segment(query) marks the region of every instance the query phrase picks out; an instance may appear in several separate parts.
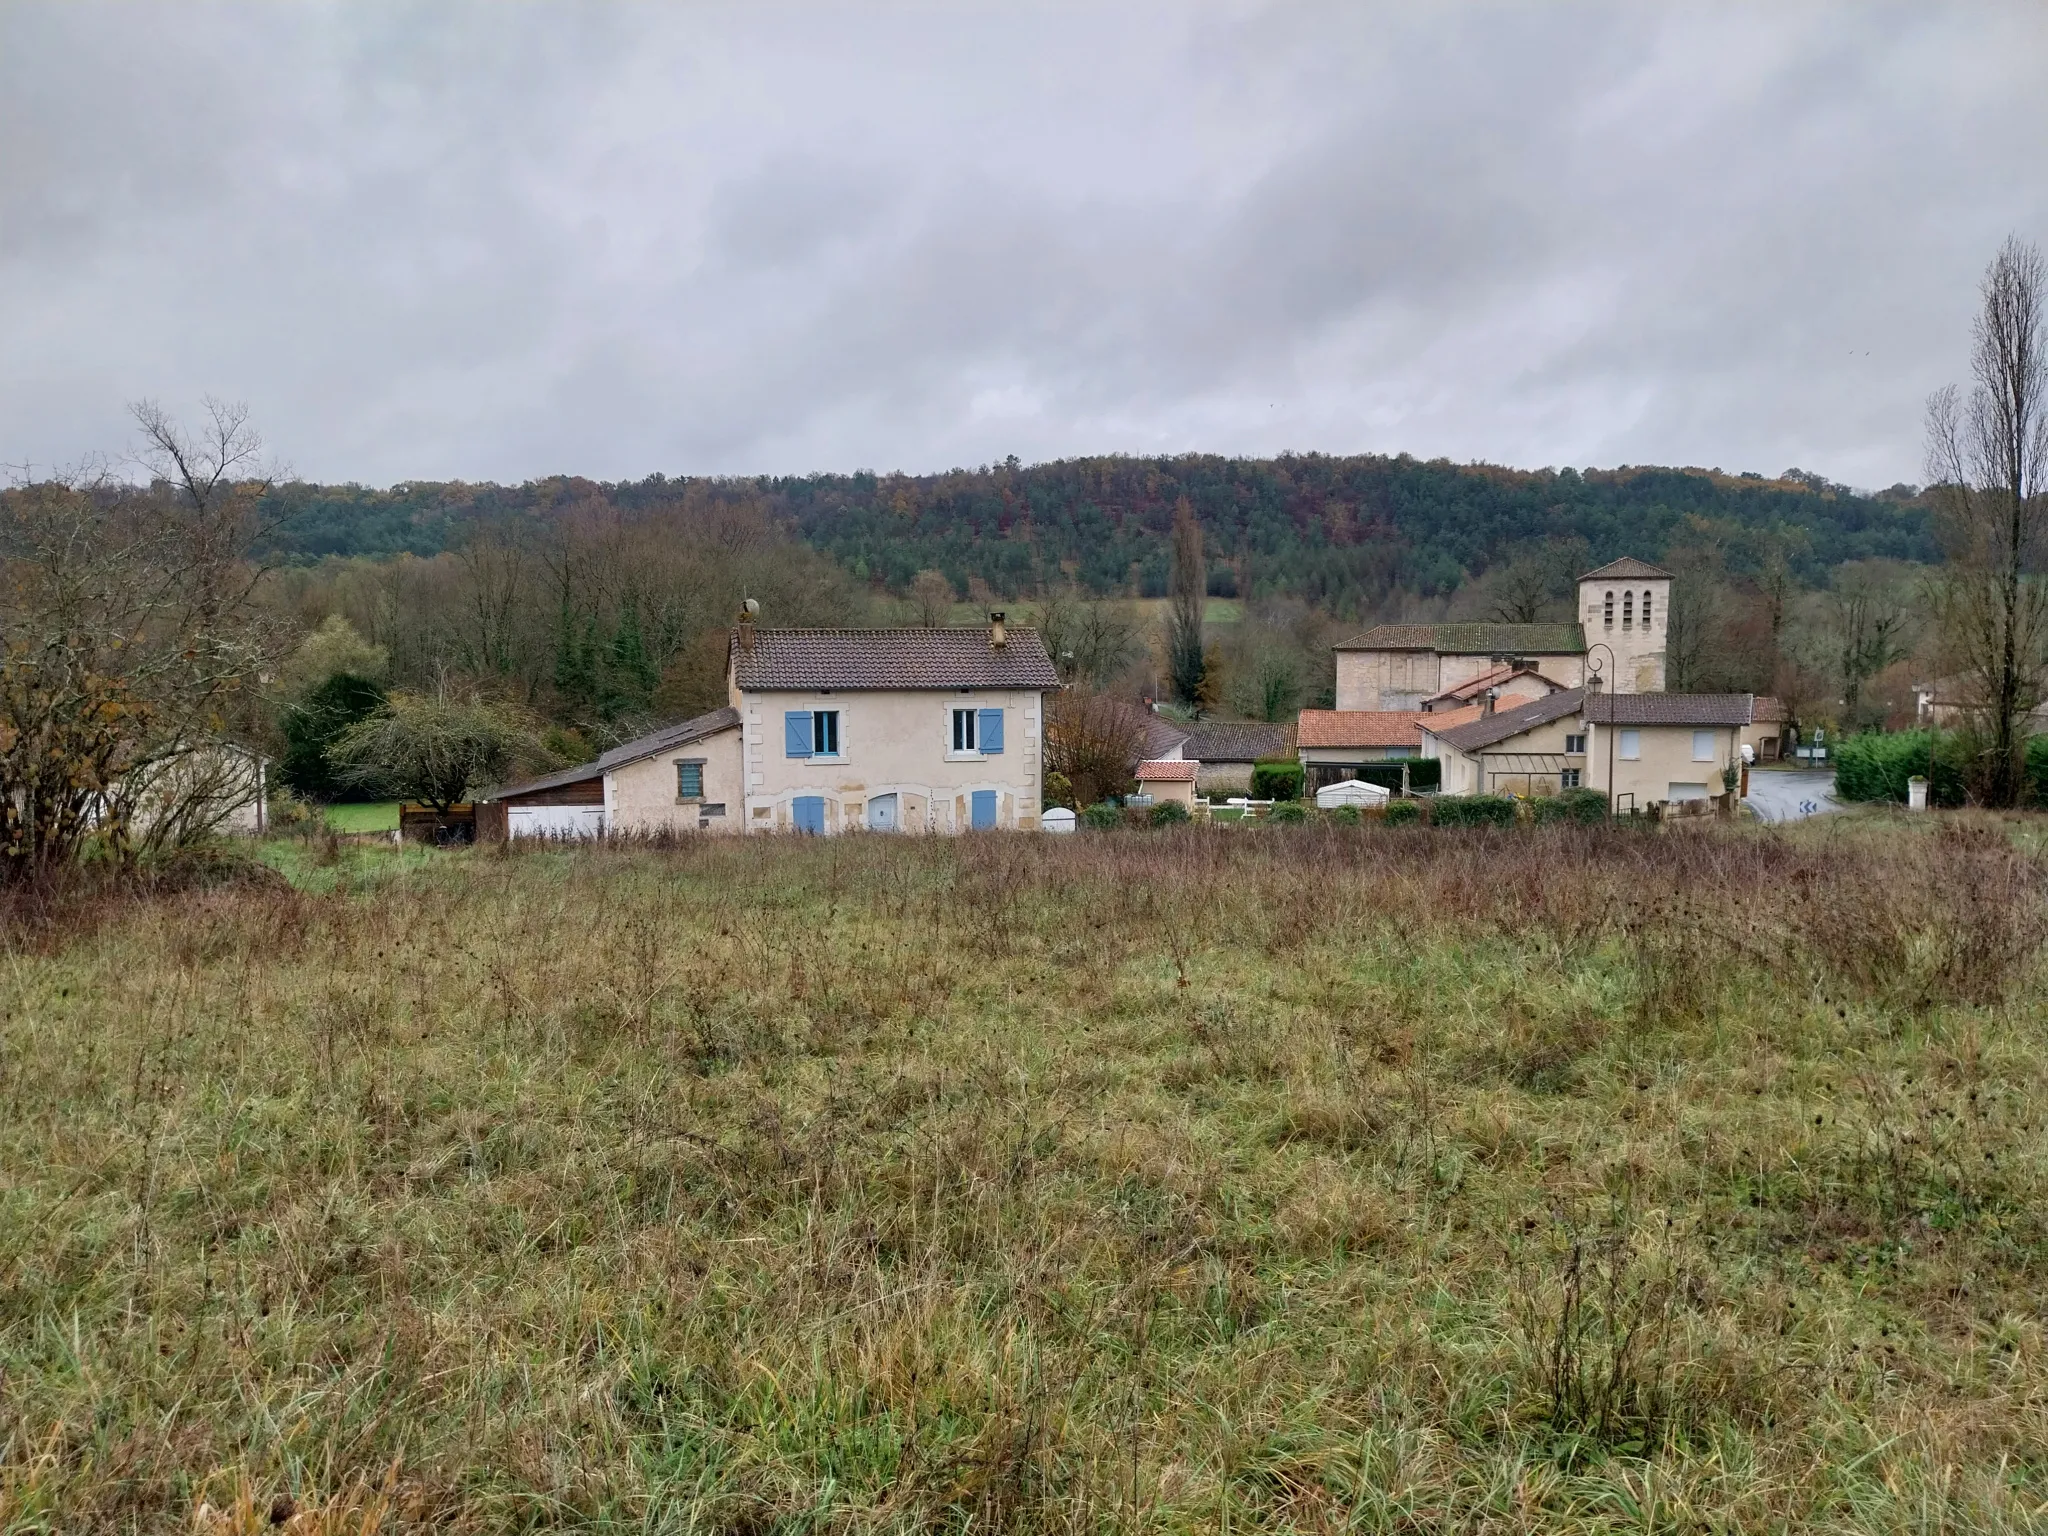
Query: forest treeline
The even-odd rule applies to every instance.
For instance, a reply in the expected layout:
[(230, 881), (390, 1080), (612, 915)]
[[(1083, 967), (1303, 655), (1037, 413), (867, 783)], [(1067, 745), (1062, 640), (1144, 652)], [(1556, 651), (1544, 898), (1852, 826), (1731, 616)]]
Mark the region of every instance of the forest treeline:
[(513, 486), (413, 482), (389, 488), (280, 484), (266, 505), (267, 555), (296, 564), (332, 557), (430, 556), (472, 540), (480, 528), (537, 531), (600, 508), (631, 517), (684, 499), (755, 506), (866, 585), (904, 591), (921, 571), (939, 570), (963, 593), (973, 588), (1014, 599), (1071, 587), (1094, 597), (1164, 597), (1174, 508), (1185, 498), (1203, 530), (1211, 595), (1296, 598), (1342, 619), (1369, 619), (1409, 598), (1444, 599), (1527, 548), (1548, 543), (1582, 546), (1596, 562), (1626, 553), (1660, 561), (1677, 545), (1712, 542), (1738, 578), (1781, 561), (1804, 586), (1819, 586), (1842, 563), (1874, 559), (1928, 562), (1938, 558), (1927, 509), (1912, 485), (1866, 496), (1797, 469), (1773, 479), (1693, 469), (1523, 470), (1396, 457), (1305, 455), (1260, 460), (1200, 455), (1155, 458), (1101, 457), (913, 476), (866, 474), (598, 482), (565, 476)]

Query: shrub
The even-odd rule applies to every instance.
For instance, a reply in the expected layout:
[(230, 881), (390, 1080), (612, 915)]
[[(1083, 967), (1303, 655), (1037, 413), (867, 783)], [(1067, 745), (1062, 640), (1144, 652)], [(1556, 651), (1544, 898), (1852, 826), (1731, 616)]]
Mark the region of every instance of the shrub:
[(1565, 791), (1558, 796), (1539, 798), (1532, 803), (1533, 819), (1539, 824), (1565, 823), (1591, 825), (1604, 821), (1608, 814), (1607, 797), (1599, 791), (1583, 787)]
[(1059, 807), (1074, 808), (1073, 788), (1066, 775), (1057, 771), (1048, 771), (1045, 776), (1042, 787), (1042, 808), (1049, 809)]
[[(1930, 804), (1957, 807), (1965, 802), (1962, 767), (1956, 737), (1926, 729), (1894, 733), (1868, 732), (1847, 738), (1834, 747), (1836, 797), (1846, 801), (1908, 801), (1908, 780), (1916, 775), (1928, 778)], [(2029, 745), (2030, 778), (2035, 755)]]
[(1272, 822), (1282, 824), (1301, 824), (1306, 822), (1308, 818), (1307, 808), (1298, 801), (1287, 800), (1274, 803), (1267, 819)]
[(1188, 823), (1191, 819), (1191, 814), (1187, 807), (1177, 801), (1168, 800), (1154, 805), (1149, 810), (1148, 822), (1152, 827), (1160, 827)]
[(1439, 796), (1432, 804), (1431, 823), (1438, 826), (1482, 826), (1511, 827), (1517, 819), (1517, 804), (1510, 796), (1481, 795)]
[(1270, 759), (1257, 762), (1253, 767), (1250, 788), (1250, 797), (1254, 799), (1270, 799), (1280, 803), (1298, 800), (1302, 792), (1304, 774), (1300, 763), (1290, 759)]
[(1331, 809), (1325, 818), (1334, 825), (1356, 827), (1363, 824), (1363, 814), (1360, 807), (1351, 805), (1342, 805)]
[(1124, 823), (1121, 809), (1113, 803), (1105, 801), (1090, 806), (1079, 814), (1079, 823), (1086, 827), (1096, 829), (1112, 829)]
[(1384, 824), (1390, 826), (1415, 824), (1420, 821), (1422, 813), (1420, 803), (1412, 799), (1393, 800), (1386, 806), (1383, 816)]

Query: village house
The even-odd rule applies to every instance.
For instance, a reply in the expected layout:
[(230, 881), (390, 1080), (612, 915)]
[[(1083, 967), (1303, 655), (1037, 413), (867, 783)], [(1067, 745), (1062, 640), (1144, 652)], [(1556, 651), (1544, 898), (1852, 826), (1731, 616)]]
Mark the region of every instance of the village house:
[(1303, 768), (1305, 788), (1311, 793), (1345, 780), (1358, 778), (1361, 770), (1423, 757), (1422, 726), (1426, 721), (1444, 729), (1480, 717), (1483, 706), (1475, 704), (1443, 712), (1303, 710), (1297, 724), (1297, 756)]
[(1045, 695), (1059, 685), (1037, 632), (1009, 631), (998, 613), (987, 627), (960, 629), (773, 630), (742, 622), (729, 638), (728, 706), (620, 746), (589, 764), (484, 797), (483, 836), (624, 834), (691, 831), (942, 831), (1038, 826)]
[(1292, 729), (1284, 723), (1203, 721), (1195, 726), (1173, 756), (1195, 760), (1199, 767), (1194, 782), (1195, 791), (1205, 796), (1249, 794), (1253, 769), (1259, 761), (1293, 756)]
[(742, 784), (739, 711), (729, 705), (617, 746), (590, 763), (481, 796), (475, 802), (476, 836), (483, 841), (526, 836), (577, 837), (741, 830)]
[(1563, 689), (1584, 686), (1590, 669), (1601, 674), (1605, 688), (1612, 693), (1659, 692), (1665, 687), (1665, 655), (1672, 579), (1669, 572), (1626, 556), (1582, 575), (1577, 584), (1577, 619), (1566, 623), (1453, 623), (1380, 625), (1336, 646), (1336, 709), (1345, 712), (1420, 711), (1445, 701), (1454, 706), (1471, 701), (1461, 690), (1490, 673), (1504, 679), (1532, 673), (1547, 687)]
[(1608, 693), (1574, 688), (1457, 724), (1423, 721), (1424, 755), (1439, 759), (1442, 794), (1545, 795), (1581, 787), (1607, 792), (1617, 810), (1642, 809), (1654, 803), (1702, 800), (1724, 793), (1724, 771), (1740, 767), (1745, 734), (1753, 730), (1755, 698), (1749, 694)]

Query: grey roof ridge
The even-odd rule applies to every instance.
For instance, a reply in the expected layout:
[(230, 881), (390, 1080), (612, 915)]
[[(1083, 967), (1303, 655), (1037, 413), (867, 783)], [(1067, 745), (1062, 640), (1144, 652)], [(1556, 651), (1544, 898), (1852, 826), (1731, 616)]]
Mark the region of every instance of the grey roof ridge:
[[(1586, 692), (1581, 688), (1563, 690), (1509, 710), (1499, 711), (1442, 731), (1431, 731), (1440, 740), (1461, 751), (1490, 745), (1532, 728), (1580, 712)], [(1431, 728), (1425, 724), (1420, 728), (1428, 732)]]

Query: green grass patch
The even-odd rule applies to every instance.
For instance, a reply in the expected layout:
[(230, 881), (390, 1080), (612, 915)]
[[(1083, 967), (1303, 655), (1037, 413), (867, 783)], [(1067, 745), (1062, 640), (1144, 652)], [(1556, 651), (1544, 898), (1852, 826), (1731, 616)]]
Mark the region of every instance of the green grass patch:
[(326, 827), (336, 832), (350, 834), (398, 830), (400, 823), (400, 801), (331, 804), (325, 808)]
[(2020, 823), (1941, 815), (1790, 828), (1469, 827), (1453, 835), (1311, 822), (1268, 837), (1197, 827), (1034, 837), (689, 840), (684, 846), (427, 850), (310, 839), (265, 849), (288, 877), (18, 911), (0, 1001), (0, 1530), (194, 1532), (321, 1531), (2003, 1531), (2035, 1529), (2048, 1498), (2048, 1360), (2038, 1303), (2048, 1244), (2043, 869)]

